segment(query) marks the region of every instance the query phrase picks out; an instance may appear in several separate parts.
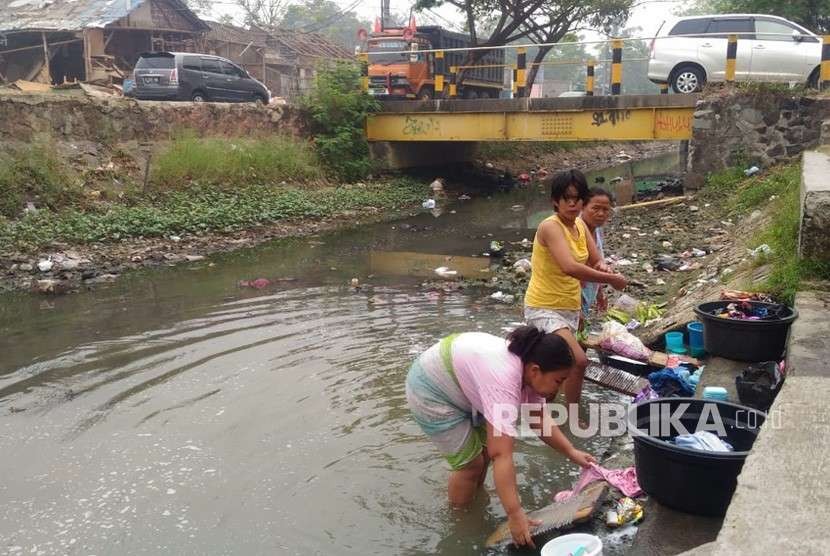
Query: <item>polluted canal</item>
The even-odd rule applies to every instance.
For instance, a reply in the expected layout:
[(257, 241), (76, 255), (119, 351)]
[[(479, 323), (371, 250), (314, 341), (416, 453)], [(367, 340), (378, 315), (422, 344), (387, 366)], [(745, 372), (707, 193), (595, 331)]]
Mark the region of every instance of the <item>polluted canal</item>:
[[(547, 197), (536, 186), (486, 198), (441, 203), (442, 214), (425, 211), (408, 218), (309, 238), (281, 240), (181, 267), (134, 272), (109, 286), (64, 297), (6, 296), (0, 304), (0, 495), (0, 552), (28, 554), (482, 554), (484, 538), (505, 518), (490, 476), (475, 506), (467, 512), (451, 512), (446, 503), (447, 466), (410, 417), (404, 394), (404, 381), (411, 359), (447, 333), (478, 330), (503, 335), (521, 319), (520, 307), (494, 302), (486, 293), (429, 291), (421, 285), (440, 265), (486, 276), (490, 258), (482, 256), (492, 240), (515, 242), (531, 238), (540, 214), (548, 210)], [(515, 457), (519, 490), (526, 511), (548, 504), (553, 493), (571, 486), (578, 468), (537, 441), (519, 441)], [(576, 446), (600, 457), (612, 447), (610, 439), (575, 440)], [(617, 395), (588, 384), (583, 400), (619, 400)], [(263, 289), (241, 288), (238, 281), (265, 278), (271, 283)], [(625, 551), (611, 542), (605, 553)]]

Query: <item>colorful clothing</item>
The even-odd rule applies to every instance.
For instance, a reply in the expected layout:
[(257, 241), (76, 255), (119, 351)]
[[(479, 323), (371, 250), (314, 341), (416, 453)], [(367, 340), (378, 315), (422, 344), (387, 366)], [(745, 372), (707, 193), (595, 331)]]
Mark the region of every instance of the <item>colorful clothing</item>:
[[(479, 455), (486, 445), (485, 421), (491, 423), (497, 432), (515, 437), (518, 433), (516, 423), (522, 403), (544, 403), (544, 399), (528, 387), (523, 386), (523, 366), (519, 357), (509, 351), (506, 339), (483, 333), (464, 333), (445, 338), (418, 357), (410, 369), (406, 381), (407, 401), (416, 421), (445, 457), (453, 470), (462, 468)], [(505, 408), (511, 408), (515, 411), (505, 412)]]
[[(582, 313), (587, 319), (591, 309), (595, 303), (602, 284), (591, 282), (586, 282), (582, 284)], [(600, 258), (604, 260), (604, 246), (603, 227), (598, 227), (595, 231), (595, 236), (596, 244)]]
[[(540, 243), (537, 233), (533, 243), (531, 261), (532, 273), (525, 297), (525, 303), (527, 307), (558, 310), (581, 311), (581, 285), (579, 280), (564, 273), (547, 248)], [(577, 218), (575, 222), (578, 237), (574, 238), (570, 229), (558, 219), (558, 215), (553, 215), (543, 222), (553, 221), (560, 225), (572, 256), (577, 263), (585, 264), (588, 260), (589, 256), (587, 240), (588, 228), (581, 219)]]

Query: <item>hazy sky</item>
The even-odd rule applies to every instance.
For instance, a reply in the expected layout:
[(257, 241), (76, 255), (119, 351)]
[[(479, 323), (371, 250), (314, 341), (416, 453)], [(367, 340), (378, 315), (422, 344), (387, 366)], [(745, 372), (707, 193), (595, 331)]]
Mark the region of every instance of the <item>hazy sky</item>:
[[(644, 36), (649, 36), (656, 33), (661, 23), (678, 9), (688, 2), (674, 0), (640, 0), (637, 4), (627, 25), (628, 27), (637, 26), (642, 27)], [(455, 9), (447, 5), (433, 11), (435, 15), (429, 12), (416, 15), (417, 22), (427, 24), (439, 24), (449, 28), (448, 22), (455, 23), (457, 31), (461, 27), (463, 20)], [(380, 13), (380, 0), (333, 0), (344, 8), (350, 8), (369, 21), (373, 21)], [(214, 3), (214, 15), (218, 16), (227, 13), (233, 16), (241, 23), (239, 19), (239, 9), (234, 7), (233, 0), (221, 0)], [(404, 0), (391, 0), (391, 9), (393, 13), (408, 13), (412, 2)], [(596, 40), (600, 38), (597, 33), (584, 33), (586, 40)]]

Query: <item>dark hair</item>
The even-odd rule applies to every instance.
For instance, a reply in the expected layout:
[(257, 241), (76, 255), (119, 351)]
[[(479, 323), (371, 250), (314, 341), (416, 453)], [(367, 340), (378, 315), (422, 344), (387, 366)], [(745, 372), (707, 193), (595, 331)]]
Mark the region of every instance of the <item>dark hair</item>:
[(559, 202), (565, 194), (568, 188), (574, 186), (580, 199), (584, 202), (588, 199), (589, 191), (585, 175), (579, 170), (573, 169), (571, 170), (557, 173), (552, 180), (551, 189), (551, 199), (555, 202)]
[(615, 203), (615, 198), (613, 194), (607, 190), (603, 188), (594, 186), (596, 187), (590, 187), (588, 195), (585, 201), (586, 204), (595, 197), (606, 196), (609, 200), (612, 205)]
[(569, 345), (561, 336), (553, 333), (549, 334), (533, 326), (521, 326), (510, 333), (508, 337), (509, 351), (518, 356), (524, 364), (531, 363), (537, 364), (543, 372), (554, 371), (572, 367), (574, 363), (574, 357)]

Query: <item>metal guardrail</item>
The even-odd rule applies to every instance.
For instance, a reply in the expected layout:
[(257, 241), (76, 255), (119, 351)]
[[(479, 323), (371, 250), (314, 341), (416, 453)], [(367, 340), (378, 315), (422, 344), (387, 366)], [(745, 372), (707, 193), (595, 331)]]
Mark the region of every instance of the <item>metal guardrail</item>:
[[(696, 33), (692, 34), (665, 36), (617, 38), (599, 41), (571, 41), (567, 42), (438, 49), (417, 50), (418, 54), (434, 53), (433, 67), (435, 98), (457, 98), (458, 72), (469, 69), (501, 67), (513, 69), (513, 93), (519, 96), (524, 96), (528, 66), (557, 65), (586, 65), (586, 95), (591, 97), (594, 93), (596, 65), (611, 63), (610, 82), (612, 95), (621, 95), (623, 61), (646, 61), (651, 58), (634, 58), (623, 60), (623, 50), (625, 42), (667, 40), (683, 38), (724, 38), (724, 33)], [(527, 63), (527, 48), (599, 45), (611, 44), (612, 50), (612, 60), (563, 61)], [(516, 49), (517, 61), (516, 65), (504, 64), (497, 64), (450, 66), (448, 76), (444, 62), (445, 52), (465, 52)], [(756, 36), (758, 32), (728, 33), (727, 55), (725, 62), (725, 81), (730, 84), (735, 82), (738, 41), (740, 37)], [(823, 35), (822, 39), (822, 51), (818, 84), (821, 90), (830, 90), (830, 35)], [(358, 56), (361, 64), (362, 90), (368, 91), (369, 81), (368, 72), (370, 52), (361, 52)], [(411, 54), (410, 49), (399, 51), (386, 51), (377, 54)], [(792, 35), (777, 33), (762, 33), (766, 36), (774, 36), (792, 38)], [(668, 94), (669, 88), (667, 83), (661, 85), (661, 94)], [(445, 79), (450, 81), (446, 91), (444, 85)]]

